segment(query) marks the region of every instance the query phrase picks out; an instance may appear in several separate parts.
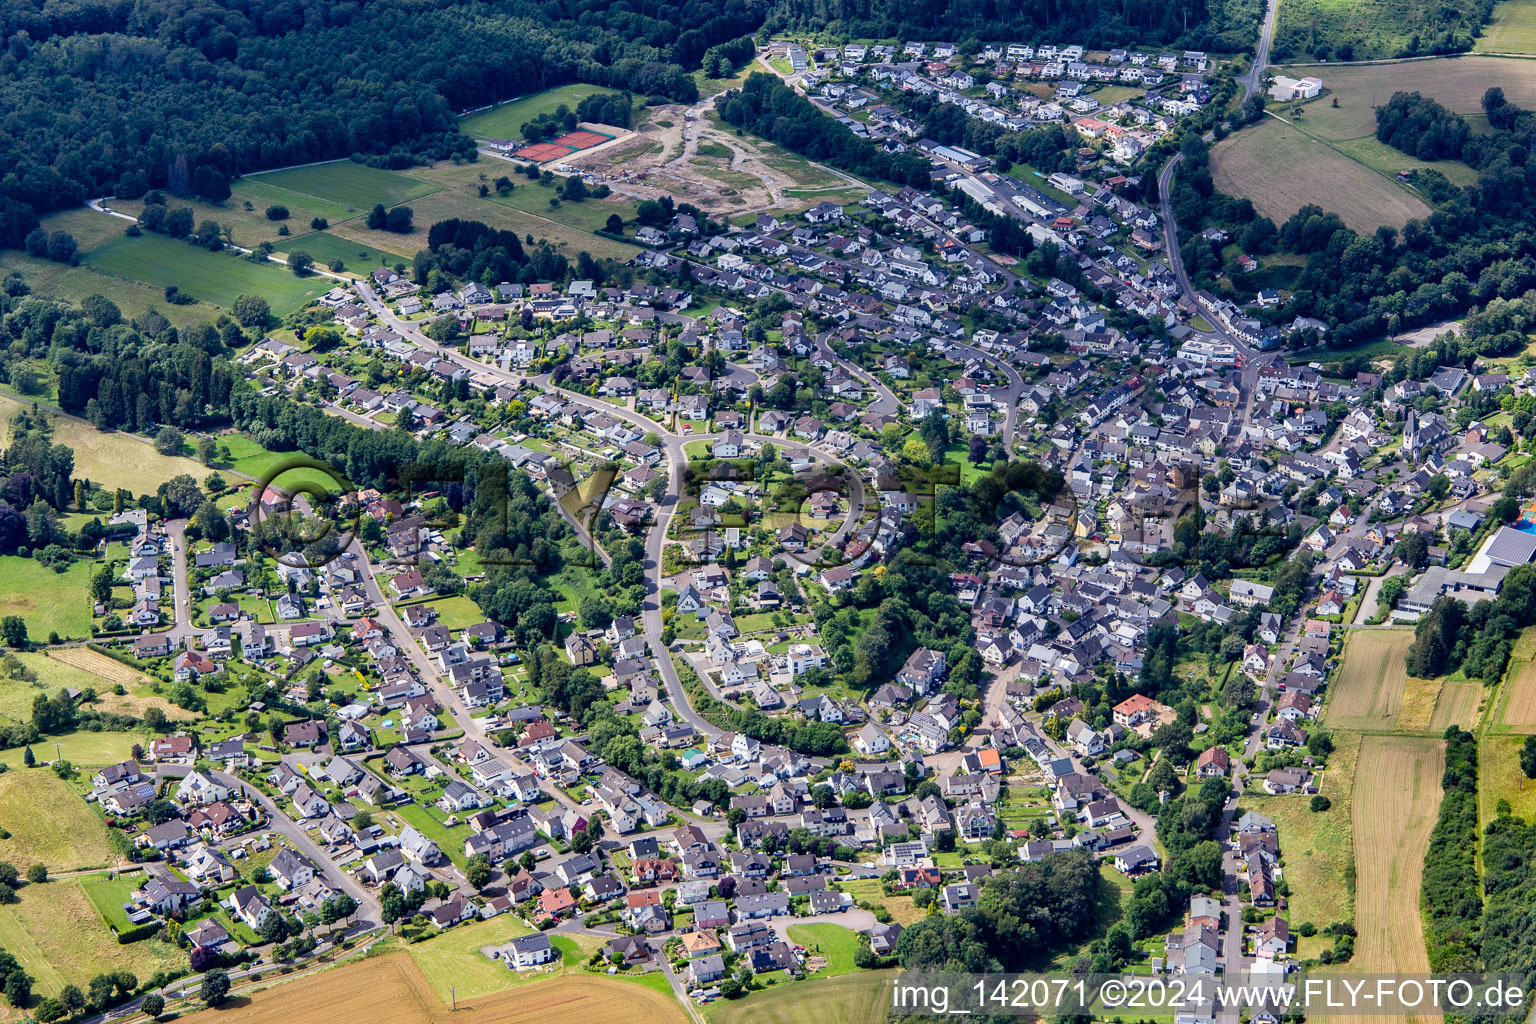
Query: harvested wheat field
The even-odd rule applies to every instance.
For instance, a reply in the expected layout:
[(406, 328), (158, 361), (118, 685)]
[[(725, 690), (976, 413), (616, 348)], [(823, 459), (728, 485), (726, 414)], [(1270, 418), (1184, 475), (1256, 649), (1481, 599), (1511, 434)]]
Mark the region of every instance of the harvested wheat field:
[(1507, 689), (1502, 725), (1513, 731), (1523, 733), (1536, 732), (1536, 659), (1529, 656), (1520, 661), (1521, 645), (1517, 644), (1515, 658), (1512, 662), (1504, 685)]
[(1353, 841), (1356, 857), (1356, 951), (1350, 969), (1366, 972), (1428, 972), (1419, 906), (1419, 892), (1423, 861), (1442, 795), (1440, 780), (1443, 769), (1443, 743), (1435, 739), (1367, 736), (1362, 738), (1355, 779)]
[[(1409, 220), (1429, 215), (1429, 207), (1408, 189), (1327, 144), (1278, 119), (1272, 118), (1234, 134), (1211, 150), (1211, 173), (1218, 188), (1227, 194), (1250, 199), (1259, 212), (1280, 225), (1307, 203), (1338, 214), (1352, 230), (1368, 234), (1381, 225), (1400, 227)], [(1308, 173), (1296, 174), (1297, 167), (1307, 167)]]
[[(156, 682), (152, 678), (103, 654), (83, 647), (75, 648), (58, 648), (25, 658), (36, 658), (36, 662), (28, 662), (37, 672), (39, 679), (51, 688), (67, 686), (79, 689), (90, 687), (97, 691), (98, 706), (103, 710), (141, 717), (149, 707), (159, 708), (169, 720), (190, 721), (198, 717), (195, 713), (172, 704), (165, 697), (144, 691)], [(128, 692), (122, 696), (110, 691), (115, 684), (121, 684)]]
[(1335, 679), (1331, 685), (1325, 713), (1326, 724), (1333, 728), (1358, 729), (1394, 728), (1404, 705), (1404, 693), (1407, 682), (1405, 655), (1414, 638), (1411, 630), (1355, 630), (1350, 633)]
[(642, 985), (596, 977), (566, 976), (459, 1003), (456, 1013), (438, 999), (424, 975), (406, 953), (395, 953), (329, 970), (237, 998), (221, 1010), (197, 1012), (181, 1019), (197, 1024), (422, 1024), (452, 1020), (458, 1024), (542, 1024), (557, 1020), (580, 1021), (584, 1024), (687, 1024), (682, 1010), (668, 996)]

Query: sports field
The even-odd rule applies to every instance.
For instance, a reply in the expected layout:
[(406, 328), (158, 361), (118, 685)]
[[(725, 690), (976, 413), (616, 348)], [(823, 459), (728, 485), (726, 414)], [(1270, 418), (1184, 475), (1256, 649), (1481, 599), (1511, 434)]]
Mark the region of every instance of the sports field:
[(1389, 729), (1395, 727), (1403, 705), (1407, 676), (1404, 657), (1413, 639), (1412, 630), (1352, 630), (1329, 691), (1323, 720), (1330, 728), (1359, 729)]
[(102, 821), (70, 786), (48, 769), (12, 769), (0, 775), (0, 825), (11, 833), (11, 838), (0, 841), (0, 858), (10, 862), (23, 871), (33, 863), (43, 863), (53, 872), (110, 865), (114, 859), (107, 841), (107, 830)]
[(1419, 908), (1419, 890), (1423, 861), (1442, 795), (1443, 741), (1424, 738), (1366, 736), (1361, 739), (1353, 804), (1353, 836), (1356, 876), (1356, 952), (1350, 968), (1365, 972), (1426, 972), (1428, 967)]
[(29, 637), (46, 642), (53, 631), (63, 638), (86, 638), (89, 634), (92, 610), (89, 594), (89, 581), (93, 563), (78, 559), (61, 574), (33, 559), (16, 556), (0, 556), (0, 616), (19, 615), (26, 619)]
[[(200, 481), (208, 474), (208, 468), (190, 458), (162, 455), (148, 442), (123, 433), (98, 431), (87, 422), (45, 412), (52, 423), (55, 442), (66, 445), (75, 452), (75, 475), (107, 488), (125, 487), (136, 494), (153, 493), (160, 484), (179, 474), (188, 473)], [(0, 445), (10, 444), (10, 419), (17, 412), (30, 407), (29, 403), (9, 395), (0, 394)]]
[(20, 889), (18, 903), (0, 907), (0, 947), (17, 956), (36, 981), (34, 993), (54, 996), (68, 983), (82, 986), (98, 973), (125, 970), (144, 980), (156, 971), (184, 967), (187, 955), (170, 944), (153, 939), (120, 946), (83, 890), (79, 879), (63, 879)]
[(297, 277), (277, 264), (266, 261), (256, 263), (228, 253), (214, 253), (165, 236), (146, 233), (136, 238), (121, 235), (84, 255), (86, 264), (100, 271), (160, 288), (173, 285), (198, 300), (229, 309), (241, 294), (256, 294), (265, 298), (279, 317), (295, 310), (334, 287), (335, 281), (321, 276)]
[[(191, 1014), (183, 1019), (198, 1024), (283, 1024), (324, 1019), (327, 1024), (425, 1024), (449, 1019), (450, 1011), (408, 954), (396, 953), (368, 959), (262, 989), (225, 1007)], [(544, 1024), (557, 1019), (593, 1024), (687, 1024), (685, 1014), (672, 999), (648, 987), (594, 976), (568, 975), (516, 989), (458, 1001), (458, 1009), (451, 1019), (462, 1024)]]
[(576, 83), (557, 87), (503, 103), (488, 111), (477, 113), (463, 119), (459, 129), (466, 134), (483, 139), (519, 139), (521, 125), (545, 113), (553, 114), (562, 103), (574, 112), (582, 99), (594, 94), (614, 95), (618, 90), (597, 86)]
[(1272, 117), (1261, 123), (1236, 133), (1212, 149), (1211, 168), (1216, 185), (1227, 194), (1250, 199), (1261, 213), (1280, 225), (1305, 204), (1313, 203), (1339, 215), (1350, 228), (1365, 234), (1382, 225), (1400, 227), (1411, 219), (1426, 216), (1430, 209), (1409, 190), (1322, 141)]
[(1474, 51), (1531, 54), (1536, 53), (1536, 4), (1529, 0), (1505, 0), (1495, 7), (1489, 23), (1484, 28), (1474, 47)]

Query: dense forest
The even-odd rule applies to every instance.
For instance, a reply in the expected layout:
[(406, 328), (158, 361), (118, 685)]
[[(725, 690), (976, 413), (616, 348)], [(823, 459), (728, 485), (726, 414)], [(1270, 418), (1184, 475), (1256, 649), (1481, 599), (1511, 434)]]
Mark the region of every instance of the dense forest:
[(828, 0), (776, 0), (768, 23), (775, 29), (813, 30), (853, 38), (892, 37), (919, 39), (1043, 42), (1068, 38), (1093, 50), (1123, 45), (1170, 45), (1227, 52), (1241, 52), (1252, 48), (1263, 9), (1261, 0), (1145, 0), (1103, 5), (1073, 3), (1065, 0)]
[(759, 72), (750, 75), (741, 89), (725, 93), (717, 104), (724, 121), (814, 160), (822, 161), (847, 172), (925, 189), (930, 185), (929, 161), (914, 153), (888, 154), (868, 140), (859, 138), (791, 89), (776, 76)]
[(134, 198), (150, 188), (220, 199), (231, 177), (246, 171), (354, 154), (389, 167), (474, 152), (473, 141), (457, 132), (456, 112), (573, 80), (686, 102), (698, 96), (689, 72), (710, 48), (750, 32), (762, 22), (758, 1), (651, 0), (643, 3), (585, 0), (553, 4), (530, 0), (392, 0), (253, 3), (241, 0), (50, 3), (9, 0), (0, 5), (0, 30), (7, 40), (0, 56), (0, 157), (9, 172), (0, 183), (0, 245), (15, 246), (35, 224), (32, 216), (105, 193)]
[(1441, 783), (1444, 793), (1424, 861), (1420, 896), (1426, 928), (1426, 945), (1430, 969), (1441, 973), (1479, 970), (1480, 921), (1483, 909), (1478, 890), (1476, 863), (1478, 820), (1478, 781), (1477, 740), (1469, 733), (1453, 725), (1445, 731), (1445, 766)]
[(1514, 972), (1525, 976), (1527, 989), (1536, 981), (1536, 825), (1509, 815), (1507, 806), (1501, 806), (1498, 817), (1486, 827), (1483, 851), (1483, 888), (1485, 907), (1481, 931), (1484, 968), (1491, 972)]
[(1471, 49), (1482, 27), (1487, 23), (1497, 0), (1463, 0), (1457, 3), (1443, 3), (1438, 0), (1364, 0), (1345, 8), (1330, 0), (1288, 0), (1280, 5), (1270, 58), (1278, 64), (1301, 60), (1346, 61), (1457, 53)]

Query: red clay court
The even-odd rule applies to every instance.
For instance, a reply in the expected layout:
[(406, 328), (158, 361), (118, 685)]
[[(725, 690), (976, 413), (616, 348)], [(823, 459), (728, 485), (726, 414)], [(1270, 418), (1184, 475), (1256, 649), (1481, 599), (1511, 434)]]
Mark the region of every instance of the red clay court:
[(585, 130), (578, 130), (552, 140), (550, 144), (558, 146), (567, 146), (575, 151), (593, 147), (610, 140), (609, 136)]
[(553, 145), (548, 143), (539, 143), (523, 147), (516, 152), (516, 156), (533, 161), (537, 163), (542, 163), (569, 156), (573, 151), (570, 147)]

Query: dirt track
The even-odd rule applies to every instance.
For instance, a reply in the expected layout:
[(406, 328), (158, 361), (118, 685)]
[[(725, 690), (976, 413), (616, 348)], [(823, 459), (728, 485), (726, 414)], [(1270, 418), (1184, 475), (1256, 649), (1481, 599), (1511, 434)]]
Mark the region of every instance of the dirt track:
[[(844, 184), (809, 190), (788, 174), (769, 166), (758, 143), (717, 127), (707, 117), (718, 99), (718, 95), (689, 108), (679, 105), (652, 108), (652, 122), (626, 138), (574, 155), (566, 163), (599, 175), (614, 191), (638, 200), (656, 199), (666, 195), (727, 216), (814, 205), (816, 191), (838, 191)], [(730, 151), (729, 163), (719, 156), (700, 156), (699, 146), (707, 141)], [(816, 165), (820, 170), (854, 186), (863, 184), (832, 168)], [(790, 188), (808, 195), (788, 195)]]

